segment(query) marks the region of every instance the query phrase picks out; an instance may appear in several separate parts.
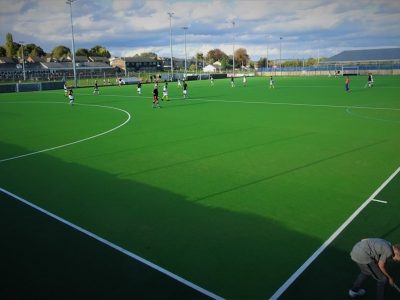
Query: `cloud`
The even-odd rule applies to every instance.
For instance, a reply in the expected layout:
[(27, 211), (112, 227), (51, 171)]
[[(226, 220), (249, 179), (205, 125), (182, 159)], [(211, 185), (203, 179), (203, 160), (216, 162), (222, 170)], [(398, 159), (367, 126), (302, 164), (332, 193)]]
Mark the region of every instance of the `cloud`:
[[(72, 4), (76, 47), (81, 48), (90, 48), (96, 45), (105, 46), (116, 56), (143, 51), (158, 52), (162, 55), (169, 55), (169, 19), (168, 12), (173, 12), (172, 25), (174, 56), (184, 57), (184, 38), (182, 26), (191, 26), (187, 32), (187, 51), (189, 57), (200, 51), (205, 53), (214, 48), (220, 48), (228, 54), (232, 52), (233, 35), (237, 45), (246, 49), (252, 59), (257, 59), (261, 56), (265, 56), (267, 44), (271, 55), (275, 55), (279, 45), (279, 37), (284, 37), (283, 43), (285, 58), (309, 56), (319, 48), (322, 56), (332, 55), (341, 49), (345, 49), (361, 47), (374, 48), (385, 46), (400, 46), (400, 0), (356, 0), (350, 1), (338, 0), (196, 0), (77, 0)], [(70, 45), (71, 35), (70, 12), (64, 1), (46, 0), (0, 0), (0, 35), (4, 37), (7, 32), (12, 32), (15, 41), (22, 40), (38, 44), (48, 51), (60, 44)], [(235, 27), (229, 22), (235, 19)]]

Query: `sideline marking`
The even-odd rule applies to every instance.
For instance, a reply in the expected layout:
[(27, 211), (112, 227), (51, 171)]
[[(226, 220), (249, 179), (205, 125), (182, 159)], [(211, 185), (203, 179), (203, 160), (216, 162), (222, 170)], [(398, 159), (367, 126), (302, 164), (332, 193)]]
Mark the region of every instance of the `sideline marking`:
[(370, 202), (374, 200), (375, 196), (400, 172), (400, 167), (368, 198), (340, 227), (320, 246), (320, 248), (315, 251), (303, 264), (296, 272), (292, 274), (289, 278), (269, 299), (274, 300), (278, 299), (289, 287), (310, 265), (338, 236), (361, 212)]
[(205, 295), (217, 300), (222, 300), (225, 299), (196, 285), (181, 277), (151, 262), (121, 247), (97, 235), (54, 214), (24, 199), (0, 187), (0, 192), (1, 192), (44, 214), (90, 237), (138, 261), (156, 270), (197, 291)]
[(279, 102), (257, 101), (230, 100), (214, 99), (205, 99), (193, 98), (189, 98), (189, 102), (191, 100), (209, 102), (235, 103), (252, 104), (259, 104), (278, 105), (297, 106), (314, 107), (337, 108), (343, 108), (348, 109), (346, 108), (359, 109), (382, 110), (396, 111), (400, 111), (400, 108), (382, 107), (355, 106), (341, 105), (318, 104), (297, 103), (283, 102)]
[[(214, 102), (229, 103), (252, 104), (256, 104), (279, 105), (295, 106), (316, 107), (334, 108), (355, 109), (360, 109), (379, 110), (400, 111), (400, 108), (384, 107), (355, 106), (343, 105), (318, 104), (297, 103), (283, 102), (254, 101), (235, 100), (213, 99), (187, 98), (190, 103), (190, 100), (206, 102)], [(142, 96), (136, 95), (123, 95), (105, 94), (101, 94), (97, 96), (109, 97), (108, 96), (127, 98), (138, 98), (142, 100), (148, 100), (148, 98)], [(183, 98), (179, 97), (170, 97), (171, 100), (183, 100)], [(76, 95), (90, 95), (92, 94), (78, 93)], [(46, 93), (56, 93), (54, 92), (43, 92)]]
[(387, 201), (375, 199), (372, 199), (372, 201), (386, 204), (389, 203)]
[[(97, 107), (112, 109), (121, 111), (127, 114), (128, 118), (121, 124), (111, 129), (101, 133), (76, 141), (61, 145), (41, 150), (21, 155), (4, 159), (0, 159), (0, 163), (29, 156), (58, 149), (76, 144), (92, 139), (96, 138), (109, 133), (123, 126), (129, 122), (131, 118), (130, 113), (122, 109), (114, 107), (90, 104), (85, 104), (75, 103), (74, 105), (86, 106)], [(69, 105), (68, 103), (62, 102), (37, 102), (31, 101), (29, 102), (3, 102), (1, 103), (16, 104), (38, 103), (43, 104), (64, 104)]]

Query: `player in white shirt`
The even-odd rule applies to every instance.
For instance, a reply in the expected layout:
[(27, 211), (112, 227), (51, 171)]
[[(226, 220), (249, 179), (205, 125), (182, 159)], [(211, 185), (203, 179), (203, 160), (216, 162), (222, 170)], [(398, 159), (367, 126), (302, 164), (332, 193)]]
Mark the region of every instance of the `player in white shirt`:
[(169, 101), (168, 92), (168, 82), (165, 82), (163, 87), (163, 91), (162, 102), (165, 98), (165, 100)]
[(74, 97), (72, 88), (68, 90), (68, 96), (70, 105), (74, 105)]
[(272, 76), (270, 76), (269, 84), (269, 88), (274, 88), (274, 81)]

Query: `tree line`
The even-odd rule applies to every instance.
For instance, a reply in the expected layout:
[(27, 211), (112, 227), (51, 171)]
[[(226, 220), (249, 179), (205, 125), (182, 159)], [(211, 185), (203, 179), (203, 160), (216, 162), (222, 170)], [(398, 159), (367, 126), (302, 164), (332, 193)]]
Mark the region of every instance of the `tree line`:
[[(228, 55), (219, 48), (215, 48), (208, 51), (206, 55), (202, 53), (196, 53), (194, 57), (190, 60), (198, 62), (189, 66), (189, 70), (195, 70), (197, 64), (201, 62), (208, 64), (212, 64), (218, 61), (221, 63), (221, 69), (233, 68), (233, 60), (235, 64), (235, 68), (245, 67), (249, 66), (253, 69), (255, 62), (259, 68), (260, 67), (272, 66), (273, 62), (265, 57), (261, 57), (257, 62), (251, 61), (246, 49), (244, 48), (239, 48), (235, 50), (233, 59), (232, 55)], [(46, 53), (40, 46), (32, 43), (23, 45), (13, 41), (12, 33), (7, 33), (4, 46), (0, 46), (0, 57), (6, 57), (13, 58), (22, 57), (22, 50), (25, 57), (30, 56), (34, 58), (49, 56), (54, 59), (58, 60), (72, 55), (69, 47), (62, 45), (55, 46), (50, 53)], [(94, 56), (110, 58), (111, 56), (110, 52), (105, 47), (97, 45), (90, 49), (80, 48), (76, 50), (75, 55), (78, 56), (86, 56), (84, 57)], [(296, 67), (317, 65), (318, 61), (314, 58), (310, 58), (306, 60), (292, 60), (283, 62), (281, 66), (288, 67)], [(152, 52), (145, 52), (134, 56), (157, 59), (158, 55)]]
[[(33, 58), (44, 57), (49, 56), (54, 59), (61, 59), (71, 55), (71, 49), (63, 45), (59, 45), (53, 48), (51, 52), (47, 53), (39, 46), (33, 43), (26, 44), (18, 43), (13, 41), (13, 37), (11, 33), (7, 33), (4, 46), (0, 46), (0, 57), (16, 58), (21, 57), (26, 57), (30, 56)], [(110, 52), (104, 47), (99, 45), (96, 45), (90, 49), (80, 48), (76, 50), (75, 55), (88, 57), (91, 56), (97, 56), (110, 58), (111, 56)]]

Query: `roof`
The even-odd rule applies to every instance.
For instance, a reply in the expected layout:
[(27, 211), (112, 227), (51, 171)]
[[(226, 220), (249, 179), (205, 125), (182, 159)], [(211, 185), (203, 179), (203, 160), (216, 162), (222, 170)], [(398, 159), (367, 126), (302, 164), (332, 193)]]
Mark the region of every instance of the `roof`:
[[(81, 63), (76, 63), (76, 68), (79, 69), (108, 69), (112, 68), (109, 64), (98, 62), (85, 62)], [(42, 66), (47, 69), (56, 69), (61, 70), (70, 69), (74, 68), (72, 62), (41, 62)]]
[(0, 57), (0, 63), (14, 63), (15, 65), (15, 62), (12, 58), (6, 57)]
[(385, 61), (400, 60), (400, 48), (386, 48), (382, 49), (376, 49), (354, 50), (344, 51), (336, 55), (329, 58), (328, 60), (329, 62), (346, 61), (346, 62), (351, 61)]
[(90, 61), (95, 62), (107, 62), (110, 60), (106, 57), (94, 56), (90, 56), (89, 59)]
[(138, 57), (134, 56), (136, 57), (126, 57), (121, 60), (125, 60), (127, 62), (153, 62), (158, 60), (155, 58), (142, 57)]
[(16, 63), (0, 63), (0, 71), (15, 71), (16, 69)]

